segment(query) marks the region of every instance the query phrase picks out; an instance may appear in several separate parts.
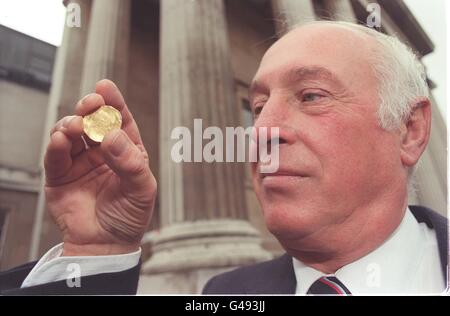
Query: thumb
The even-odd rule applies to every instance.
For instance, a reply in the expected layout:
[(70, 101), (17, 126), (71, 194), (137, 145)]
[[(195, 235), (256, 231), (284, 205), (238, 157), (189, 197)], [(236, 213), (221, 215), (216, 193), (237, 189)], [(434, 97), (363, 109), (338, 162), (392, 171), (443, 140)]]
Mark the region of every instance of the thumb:
[(137, 145), (132, 142), (126, 133), (122, 130), (114, 130), (107, 134), (101, 144), (101, 149), (106, 162), (111, 169), (119, 176), (121, 183), (121, 189), (126, 193), (130, 193), (134, 195), (142, 195), (151, 197), (156, 188), (156, 182), (150, 170), (148, 163), (148, 156), (144, 148), (140, 149)]

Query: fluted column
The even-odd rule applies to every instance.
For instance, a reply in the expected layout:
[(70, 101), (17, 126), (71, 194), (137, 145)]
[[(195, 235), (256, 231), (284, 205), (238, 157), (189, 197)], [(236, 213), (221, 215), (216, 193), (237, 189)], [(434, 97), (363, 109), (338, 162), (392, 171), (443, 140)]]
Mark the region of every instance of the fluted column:
[(284, 34), (294, 27), (294, 26), (313, 21), (316, 19), (313, 4), (313, 0), (272, 0), (272, 8), (273, 14), (275, 21), (275, 25), (277, 33), (280, 36)]
[(181, 164), (173, 162), (170, 156), (171, 148), (175, 141), (171, 139), (171, 133), (174, 128), (181, 126), (189, 127), (193, 137), (202, 137), (202, 135), (194, 135), (194, 118), (202, 119), (203, 129), (209, 126), (218, 126), (225, 133), (225, 126), (238, 126), (239, 120), (236, 109), (228, 43), (222, 0), (198, 0), (192, 1), (170, 0), (161, 2), (161, 89), (160, 93), (161, 111), (161, 152), (162, 170), (166, 171), (167, 177), (162, 176), (160, 184), (162, 208), (171, 210), (162, 214), (163, 226), (176, 222), (216, 218), (239, 218), (246, 219), (241, 165), (229, 163), (214, 163), (186, 162)]
[(354, 22), (357, 20), (352, 7), (350, 0), (324, 0), (323, 2), (324, 8), (333, 20), (341, 21)]
[[(223, 0), (165, 0), (161, 2), (160, 71), (161, 76), (160, 93), (160, 174), (159, 185), (162, 225), (162, 230), (155, 238), (153, 257), (144, 265), (144, 273), (154, 273), (193, 270), (205, 268), (228, 267), (251, 263), (268, 258), (268, 253), (264, 252), (259, 243), (259, 234), (248, 222), (245, 206), (244, 185), (244, 171), (242, 163), (208, 162), (201, 161), (175, 163), (171, 157), (171, 148), (177, 140), (171, 139), (171, 133), (175, 128), (183, 126), (189, 129), (193, 138), (202, 138), (202, 131), (209, 126), (219, 127), (225, 137), (225, 126), (239, 126), (239, 113), (235, 104), (234, 85)], [(194, 119), (202, 119), (203, 129), (198, 136), (194, 134)], [(192, 159), (196, 159), (195, 148), (193, 144)]]
[(45, 211), (44, 179), (43, 164), (43, 159), (49, 140), (49, 131), (58, 119), (64, 116), (73, 114), (74, 107), (79, 97), (79, 92), (81, 80), (81, 72), (84, 59), (84, 48), (86, 44), (91, 4), (91, 0), (65, 0), (63, 4), (75, 3), (79, 5), (80, 9), (81, 24), (80, 27), (70, 27), (65, 23), (63, 38), (61, 44), (57, 50), (53, 71), (49, 100), (47, 111), (42, 145), (40, 163), (41, 173), (41, 185), (34, 222), (32, 238), (30, 250), (30, 260), (34, 260), (38, 256), (42, 232), (42, 228)]
[(92, 6), (92, 12), (88, 36), (81, 88), (81, 96), (93, 91), (96, 82), (101, 79), (107, 78), (113, 80), (123, 92), (126, 86), (126, 75), (128, 60), (130, 21), (131, 0), (94, 0)]
[(64, 0), (66, 6), (70, 3), (76, 3), (80, 6), (81, 23), (80, 27), (66, 27), (67, 34), (64, 35), (60, 50), (64, 50), (64, 70), (61, 74), (55, 74), (52, 80), (52, 89), (55, 88), (54, 94), (50, 93), (50, 103), (52, 103), (52, 95), (57, 103), (57, 117), (58, 119), (68, 115), (73, 115), (74, 107), (80, 96), (80, 90), (82, 78), (83, 67), (85, 59), (85, 50), (88, 34), (92, 0)]

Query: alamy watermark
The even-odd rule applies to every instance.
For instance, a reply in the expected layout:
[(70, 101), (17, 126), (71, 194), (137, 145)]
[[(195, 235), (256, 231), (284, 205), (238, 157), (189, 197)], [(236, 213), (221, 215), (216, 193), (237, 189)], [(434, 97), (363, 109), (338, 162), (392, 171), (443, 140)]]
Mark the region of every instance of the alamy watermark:
[(66, 279), (66, 283), (67, 287), (72, 288), (76, 287), (79, 288), (81, 287), (81, 267), (79, 264), (75, 263), (71, 263), (67, 265), (66, 271), (69, 272), (69, 273)]
[(380, 28), (381, 26), (381, 8), (379, 4), (377, 3), (369, 3), (366, 8), (366, 11), (370, 14), (367, 16), (366, 23), (367, 26), (373, 28)]
[(171, 133), (171, 139), (176, 141), (171, 148), (171, 160), (177, 163), (186, 162), (205, 162), (209, 163), (218, 162), (260, 162), (260, 173), (273, 173), (277, 171), (279, 167), (279, 127), (249, 127), (244, 129), (244, 127), (225, 127), (225, 137), (222, 129), (216, 126), (210, 126), (204, 129), (202, 119), (194, 119), (194, 124), (193, 133), (189, 128), (182, 126), (174, 128)]
[(71, 2), (67, 5), (66, 26), (70, 28), (74, 28), (75, 27), (80, 28), (81, 26), (81, 8), (79, 4)]
[(366, 283), (368, 287), (375, 287), (379, 288), (381, 285), (381, 268), (379, 264), (375, 263), (369, 263), (366, 268), (367, 274)]

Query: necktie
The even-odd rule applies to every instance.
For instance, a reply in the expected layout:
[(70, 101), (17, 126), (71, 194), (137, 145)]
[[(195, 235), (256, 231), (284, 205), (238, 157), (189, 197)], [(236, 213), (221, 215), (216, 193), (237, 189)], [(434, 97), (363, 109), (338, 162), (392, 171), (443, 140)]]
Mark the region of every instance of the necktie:
[(306, 294), (322, 294), (343, 295), (347, 295), (352, 293), (335, 277), (331, 276), (322, 277), (313, 283)]

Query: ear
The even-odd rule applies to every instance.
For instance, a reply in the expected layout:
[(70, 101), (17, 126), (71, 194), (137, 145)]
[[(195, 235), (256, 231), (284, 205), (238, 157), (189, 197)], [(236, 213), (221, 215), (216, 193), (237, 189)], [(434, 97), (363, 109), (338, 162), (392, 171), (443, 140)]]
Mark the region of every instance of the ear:
[(415, 102), (409, 118), (402, 127), (401, 132), (401, 141), (400, 148), (401, 160), (404, 166), (409, 167), (415, 165), (424, 151), (429, 140), (431, 127), (431, 104), (429, 99), (425, 98), (421, 98)]

